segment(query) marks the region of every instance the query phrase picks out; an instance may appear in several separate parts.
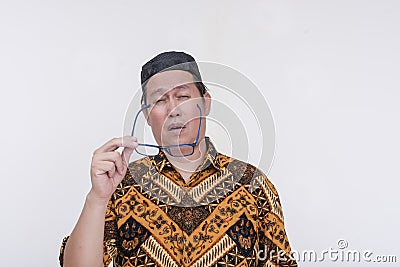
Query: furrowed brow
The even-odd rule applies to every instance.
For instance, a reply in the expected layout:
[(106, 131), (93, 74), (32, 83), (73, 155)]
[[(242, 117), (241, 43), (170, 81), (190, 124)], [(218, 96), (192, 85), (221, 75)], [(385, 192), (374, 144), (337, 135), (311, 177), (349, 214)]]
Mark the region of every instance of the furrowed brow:
[(185, 90), (190, 89), (189, 85), (187, 84), (183, 84), (181, 85), (180, 85), (174, 88), (175, 89), (184, 89)]
[(164, 88), (158, 88), (152, 91), (150, 95), (150, 97), (154, 97), (155, 96), (159, 97), (163, 95), (167, 92), (177, 89), (187, 90), (191, 88), (190, 87), (188, 84), (181, 84), (183, 85), (179, 85), (173, 88), (168, 90)]
[(161, 95), (167, 91), (166, 89), (162, 88), (158, 88), (154, 90), (153, 90), (150, 95), (150, 97), (152, 97), (156, 95)]

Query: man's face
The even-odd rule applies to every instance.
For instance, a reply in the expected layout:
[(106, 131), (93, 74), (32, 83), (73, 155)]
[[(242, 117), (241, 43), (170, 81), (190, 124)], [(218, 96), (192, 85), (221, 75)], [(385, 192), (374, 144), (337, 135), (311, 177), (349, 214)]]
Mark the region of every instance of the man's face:
[[(172, 145), (193, 143), (197, 137), (200, 120), (200, 112), (196, 105), (198, 104), (202, 110), (202, 115), (208, 115), (210, 106), (210, 96), (208, 92), (204, 94), (204, 98), (202, 98), (198, 89), (194, 83), (192, 74), (188, 72), (179, 70), (172, 70), (159, 73), (151, 77), (146, 85), (147, 101), (151, 106), (145, 113), (148, 123), (152, 129), (153, 135), (157, 143), (164, 146)], [(203, 118), (201, 125), (199, 140), (204, 138), (206, 122)]]

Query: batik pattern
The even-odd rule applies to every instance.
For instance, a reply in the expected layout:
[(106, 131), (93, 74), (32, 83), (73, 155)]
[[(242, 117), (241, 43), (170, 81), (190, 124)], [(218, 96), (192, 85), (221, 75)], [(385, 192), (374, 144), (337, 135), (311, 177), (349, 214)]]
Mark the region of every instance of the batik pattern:
[[(284, 227), (282, 210), (278, 194), (273, 185), (261, 171), (251, 165), (218, 153), (207, 137), (207, 157), (186, 183), (162, 152), (153, 157), (146, 157), (131, 163), (124, 179), (118, 186), (108, 204), (105, 218), (104, 263), (106, 267), (113, 261), (114, 267), (143, 266), (185, 266), (216, 266), (220, 267), (249, 266), (297, 266), (296, 262), (290, 258), (290, 246)], [(284, 259), (267, 253), (272, 250), (276, 251), (283, 250), (285, 255)], [(260, 249), (265, 250), (260, 259)]]

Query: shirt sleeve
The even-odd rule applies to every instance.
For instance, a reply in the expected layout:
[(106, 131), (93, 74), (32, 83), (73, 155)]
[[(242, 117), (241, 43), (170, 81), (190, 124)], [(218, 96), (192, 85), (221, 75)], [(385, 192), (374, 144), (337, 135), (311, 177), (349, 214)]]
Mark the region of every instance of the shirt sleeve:
[(59, 257), (59, 262), (61, 267), (63, 266), (63, 260), (65, 247), (67, 242), (69, 238), (69, 236), (67, 236), (63, 238), (60, 250)]
[(107, 207), (105, 217), (104, 237), (103, 246), (103, 258), (104, 266), (108, 266), (111, 262), (116, 256), (118, 251), (117, 250), (116, 242), (117, 238), (117, 228), (115, 208), (113, 197), (109, 200)]
[(298, 266), (295, 260), (292, 256), (291, 249), (284, 225), (284, 220), (282, 208), (279, 196), (277, 191), (273, 184), (268, 179), (265, 174), (261, 173), (256, 179), (259, 186), (258, 191), (257, 205), (259, 210), (259, 247), (260, 251), (259, 256), (259, 266), (270, 266), (287, 267)]
[[(113, 198), (108, 201), (105, 217), (104, 235), (103, 248), (103, 260), (104, 266), (108, 266), (111, 262), (117, 255), (116, 238), (117, 228), (116, 221), (116, 217)], [(66, 236), (63, 240), (61, 246), (59, 256), (59, 262), (61, 267), (63, 267), (64, 250), (67, 242), (70, 236)]]

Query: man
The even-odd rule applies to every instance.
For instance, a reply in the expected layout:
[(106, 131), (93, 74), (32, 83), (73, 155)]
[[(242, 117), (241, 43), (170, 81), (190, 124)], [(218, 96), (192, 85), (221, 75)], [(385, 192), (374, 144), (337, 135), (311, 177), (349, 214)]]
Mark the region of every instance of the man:
[[(64, 266), (108, 266), (112, 260), (115, 266), (298, 266), (290, 256), (290, 246), (285, 232), (281, 207), (277, 191), (265, 175), (254, 166), (218, 153), (209, 138), (205, 136), (206, 124), (205, 116), (209, 114), (211, 106), (211, 96), (202, 82), (198, 67), (193, 57), (183, 52), (166, 52), (156, 56), (142, 67), (142, 111), (158, 145), (139, 143), (135, 137), (114, 138), (95, 151), (92, 158), (91, 171), (92, 188), (88, 194), (80, 217), (70, 237), (64, 239), (60, 255), (60, 263)], [(128, 160), (135, 149), (146, 156), (128, 165)], [(148, 148), (158, 150), (155, 155), (147, 155)], [(121, 154), (115, 151), (120, 147), (125, 147)]]

